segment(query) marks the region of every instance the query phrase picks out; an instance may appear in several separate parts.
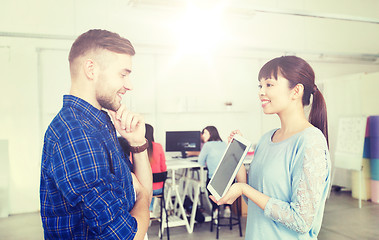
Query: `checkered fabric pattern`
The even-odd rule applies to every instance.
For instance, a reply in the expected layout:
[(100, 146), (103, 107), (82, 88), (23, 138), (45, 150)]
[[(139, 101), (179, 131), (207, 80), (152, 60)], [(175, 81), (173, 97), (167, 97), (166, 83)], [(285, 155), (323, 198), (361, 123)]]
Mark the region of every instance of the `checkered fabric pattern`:
[(123, 153), (117, 139), (116, 131), (107, 113), (97, 109), (84, 100), (67, 94), (63, 99), (63, 106), (48, 128), (45, 135), (41, 166), (40, 198), (41, 208), (41, 215), (44, 231), (45, 239), (133, 239), (137, 230), (137, 222), (129, 213), (135, 204), (135, 196), (130, 169), (130, 161)]

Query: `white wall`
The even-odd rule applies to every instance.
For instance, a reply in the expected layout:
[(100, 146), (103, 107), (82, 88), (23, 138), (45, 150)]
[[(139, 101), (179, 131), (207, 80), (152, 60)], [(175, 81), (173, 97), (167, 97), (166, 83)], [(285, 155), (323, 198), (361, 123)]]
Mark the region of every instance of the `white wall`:
[[(348, 75), (326, 80), (325, 83), (326, 98), (328, 111), (330, 151), (333, 160), (337, 140), (338, 122), (340, 117), (361, 116), (379, 115), (379, 106), (378, 108), (379, 97), (378, 93), (379, 87), (379, 72), (369, 74), (363, 73)], [(333, 183), (336, 185), (343, 186), (349, 188), (351, 187), (351, 171), (342, 169), (336, 169)]]
[(41, 94), (39, 80), (38, 53), (38, 49), (42, 47), (68, 47), (60, 41), (26, 39), (8, 38), (4, 38), (0, 40), (1, 59), (1, 88), (0, 101), (1, 107), (0, 130), (0, 139), (4, 139), (8, 140), (9, 148), (9, 178), (10, 213), (16, 213), (34, 211), (39, 210), (39, 185), (40, 165), (42, 138), (41, 127), (42, 121), (40, 109), (40, 98)]
[[(134, 61), (133, 74), (134, 92), (124, 100), (133, 110), (144, 113), (145, 117), (156, 129), (156, 140), (163, 143), (165, 130), (200, 130), (207, 125), (216, 125), (224, 139), (232, 129), (238, 128), (255, 143), (263, 133), (279, 124), (277, 117), (262, 115), (257, 98), (257, 74), (259, 69), (269, 58), (289, 52), (301, 54), (312, 52), (377, 53), (378, 24), (370, 24), (269, 14), (256, 14), (252, 17), (231, 15), (222, 20), (229, 34), (216, 53), (208, 56), (204, 54), (188, 55), (177, 58), (175, 34), (170, 26), (181, 13), (175, 10), (161, 10), (140, 7), (130, 8), (126, 1), (114, 0), (107, 1), (93, 0), (50, 1), (4, 0), (0, 9), (0, 79), (1, 83), (0, 106), (0, 139), (9, 140), (9, 198), (11, 214), (35, 211), (39, 209), (39, 187), (40, 167), (43, 133), (48, 123), (61, 104), (62, 94), (66, 93), (69, 83), (67, 63), (67, 54), (75, 37), (91, 28), (103, 28), (117, 32), (131, 40), (138, 51)], [(364, 95), (354, 95), (355, 102), (347, 94), (355, 94), (359, 83), (352, 80), (348, 85), (342, 79), (339, 85), (331, 80), (326, 82), (327, 77), (364, 72), (379, 72), (379, 65), (362, 62), (358, 63), (332, 63), (317, 59), (309, 61), (316, 71), (318, 83), (325, 83), (332, 127), (337, 117), (336, 113), (345, 114), (361, 111), (368, 112), (372, 110), (358, 103)], [(340, 4), (332, 4), (328, 1), (252, 1), (258, 6), (308, 10), (314, 8), (320, 11), (348, 14), (363, 14), (369, 17), (375, 17), (379, 11), (379, 5), (374, 0), (350, 1), (351, 8), (340, 8)], [(223, 104), (227, 101), (233, 101), (233, 107), (229, 110)], [(355, 111), (343, 105), (348, 100)], [(368, 84), (362, 91), (373, 91)], [(369, 84), (377, 84), (373, 78)], [(198, 40), (204, 40), (202, 34)]]

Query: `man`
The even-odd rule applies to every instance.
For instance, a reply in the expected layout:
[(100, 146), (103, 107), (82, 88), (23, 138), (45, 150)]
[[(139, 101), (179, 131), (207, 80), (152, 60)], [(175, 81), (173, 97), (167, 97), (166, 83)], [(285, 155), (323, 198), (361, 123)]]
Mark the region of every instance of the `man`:
[[(152, 193), (152, 174), (146, 151), (145, 126), (144, 120), (140, 115), (130, 112), (120, 103), (123, 95), (132, 88), (129, 78), (132, 68), (132, 57), (135, 53), (134, 48), (128, 40), (106, 30), (91, 30), (78, 37), (72, 46), (69, 56), (71, 79), (70, 95), (63, 96), (63, 106), (46, 131), (41, 166), (41, 179), (40, 194), (42, 222), (46, 239), (143, 239), (146, 234), (149, 222), (149, 205)], [(134, 174), (130, 172), (127, 159), (121, 149), (117, 139), (116, 131), (130, 143), (134, 162)]]

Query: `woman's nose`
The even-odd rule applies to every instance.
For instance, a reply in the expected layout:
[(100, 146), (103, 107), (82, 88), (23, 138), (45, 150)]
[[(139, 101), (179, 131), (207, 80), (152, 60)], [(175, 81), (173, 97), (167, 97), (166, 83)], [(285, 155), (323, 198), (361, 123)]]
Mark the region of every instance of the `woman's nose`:
[(259, 94), (258, 92), (259, 96), (264, 96), (265, 95), (265, 91), (263, 87), (262, 86), (259, 90)]

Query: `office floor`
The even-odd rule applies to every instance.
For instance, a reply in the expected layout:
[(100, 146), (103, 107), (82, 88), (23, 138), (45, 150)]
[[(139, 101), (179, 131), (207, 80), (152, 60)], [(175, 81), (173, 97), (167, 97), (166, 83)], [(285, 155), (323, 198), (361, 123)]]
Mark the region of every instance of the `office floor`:
[[(362, 208), (358, 209), (358, 200), (351, 197), (351, 192), (342, 191), (340, 192), (332, 192), (330, 197), (327, 201), (322, 228), (320, 233), (318, 239), (323, 240), (363, 239), (368, 240), (379, 239), (379, 204), (375, 204), (369, 201), (362, 201)], [(43, 235), (39, 213), (30, 213), (26, 214), (14, 215), (7, 218), (0, 218), (0, 239), (13, 240), (38, 240), (43, 239)], [(170, 228), (170, 233), (171, 239), (195, 239), (199, 240), (206, 239), (215, 239), (217, 233), (209, 231), (210, 227), (209, 223), (205, 223), (196, 225), (192, 234), (188, 234), (185, 227), (176, 227)], [(238, 228), (234, 226), (232, 231), (225, 227), (220, 229), (220, 239), (245, 239), (239, 237)], [(150, 240), (159, 239), (156, 235), (158, 231), (158, 222), (153, 222), (148, 232)], [(245, 232), (246, 218), (242, 218), (243, 230), (243, 235)], [(165, 234), (163, 239), (167, 239)]]

